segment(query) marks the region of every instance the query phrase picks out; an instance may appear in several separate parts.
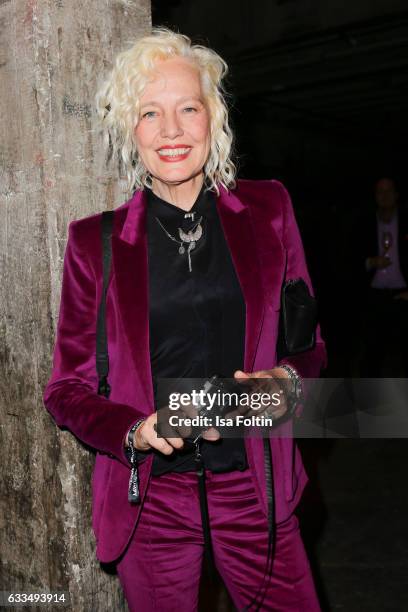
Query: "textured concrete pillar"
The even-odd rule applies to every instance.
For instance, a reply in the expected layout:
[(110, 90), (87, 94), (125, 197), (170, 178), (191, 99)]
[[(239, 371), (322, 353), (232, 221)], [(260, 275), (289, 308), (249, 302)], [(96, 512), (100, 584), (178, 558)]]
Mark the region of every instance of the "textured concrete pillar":
[(90, 479), (93, 456), (79, 445), (68, 432), (60, 433), (42, 405), (42, 390), (49, 375), (58, 309), (62, 263), (68, 222), (72, 219), (116, 206), (127, 198), (115, 172), (106, 170), (100, 141), (96, 134), (92, 105), (98, 81), (107, 71), (115, 54), (130, 42), (150, 29), (150, 2), (146, 0), (127, 1), (89, 0), (0, 0), (0, 261), (1, 271), (0, 308), (0, 465), (0, 549), (1, 565), (0, 590), (33, 591), (70, 591), (70, 611), (126, 610), (116, 577), (100, 571), (95, 557), (90, 515)]

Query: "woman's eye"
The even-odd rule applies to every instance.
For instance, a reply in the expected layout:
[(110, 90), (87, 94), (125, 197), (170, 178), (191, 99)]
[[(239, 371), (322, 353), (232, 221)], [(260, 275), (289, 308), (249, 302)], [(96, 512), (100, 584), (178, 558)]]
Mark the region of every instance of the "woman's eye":
[(191, 111), (195, 112), (197, 109), (194, 107), (187, 107), (183, 109), (184, 111), (191, 112)]
[(151, 118), (155, 115), (155, 111), (149, 111), (145, 113), (142, 116), (142, 118), (148, 117), (146, 118)]

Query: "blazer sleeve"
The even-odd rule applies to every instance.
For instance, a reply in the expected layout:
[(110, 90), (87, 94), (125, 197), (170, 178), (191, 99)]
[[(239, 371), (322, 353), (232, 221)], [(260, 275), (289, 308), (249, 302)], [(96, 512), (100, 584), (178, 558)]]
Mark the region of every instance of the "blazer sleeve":
[[(279, 190), (282, 204), (283, 228), (282, 230), (284, 246), (287, 252), (287, 264), (285, 280), (298, 278), (300, 277), (306, 282), (312, 295), (314, 294), (307, 266), (302, 242), (298, 226), (296, 220), (291, 199), (285, 187), (280, 182), (275, 182)], [(300, 354), (283, 358), (278, 362), (278, 366), (286, 364), (293, 367), (299, 374), (303, 378), (318, 378), (322, 369), (327, 366), (327, 356), (324, 342), (321, 336), (320, 326), (318, 324), (316, 334), (316, 339), (315, 348)]]
[(94, 449), (116, 458), (128, 467), (129, 465), (124, 449), (124, 443), (128, 430), (138, 419), (144, 417), (134, 407), (112, 401), (97, 393), (98, 382), (95, 363), (96, 321), (97, 311), (96, 278), (87, 259), (85, 249), (81, 249), (77, 234), (77, 221), (72, 221), (69, 227), (69, 233), (64, 260), (61, 298), (59, 315), (51, 376), (45, 388), (43, 398), (45, 406), (59, 427), (67, 428), (80, 440)]

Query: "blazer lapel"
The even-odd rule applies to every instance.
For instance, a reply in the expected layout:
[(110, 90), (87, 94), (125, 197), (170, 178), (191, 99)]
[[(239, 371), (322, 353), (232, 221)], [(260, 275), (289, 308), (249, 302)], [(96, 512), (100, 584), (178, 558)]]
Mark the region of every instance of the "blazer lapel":
[(221, 222), (234, 265), (242, 290), (246, 306), (245, 341), (245, 347), (244, 370), (252, 372), (264, 316), (265, 304), (263, 282), (261, 271), (261, 264), (256, 244), (256, 238), (248, 206), (243, 204), (236, 195), (220, 186), (220, 195), (217, 199), (217, 206)]
[(154, 408), (154, 398), (150, 362), (149, 330), (148, 287), (148, 257), (146, 231), (146, 200), (144, 192), (137, 192), (129, 204), (125, 221), (122, 228), (118, 227), (113, 233), (112, 242), (113, 281), (116, 285), (116, 291), (124, 334), (128, 342), (128, 348), (133, 360), (135, 370), (141, 391), (145, 395), (146, 405)]

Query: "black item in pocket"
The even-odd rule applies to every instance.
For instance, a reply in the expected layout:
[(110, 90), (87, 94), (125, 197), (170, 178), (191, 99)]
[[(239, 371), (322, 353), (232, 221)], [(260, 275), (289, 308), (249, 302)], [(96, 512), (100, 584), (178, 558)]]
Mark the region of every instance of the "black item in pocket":
[(281, 295), (281, 308), (279, 324), (279, 330), (277, 350), (278, 360), (284, 357), (297, 354), (314, 348), (316, 339), (317, 313), (317, 301), (310, 293), (308, 286), (302, 278), (289, 280), (283, 285)]

